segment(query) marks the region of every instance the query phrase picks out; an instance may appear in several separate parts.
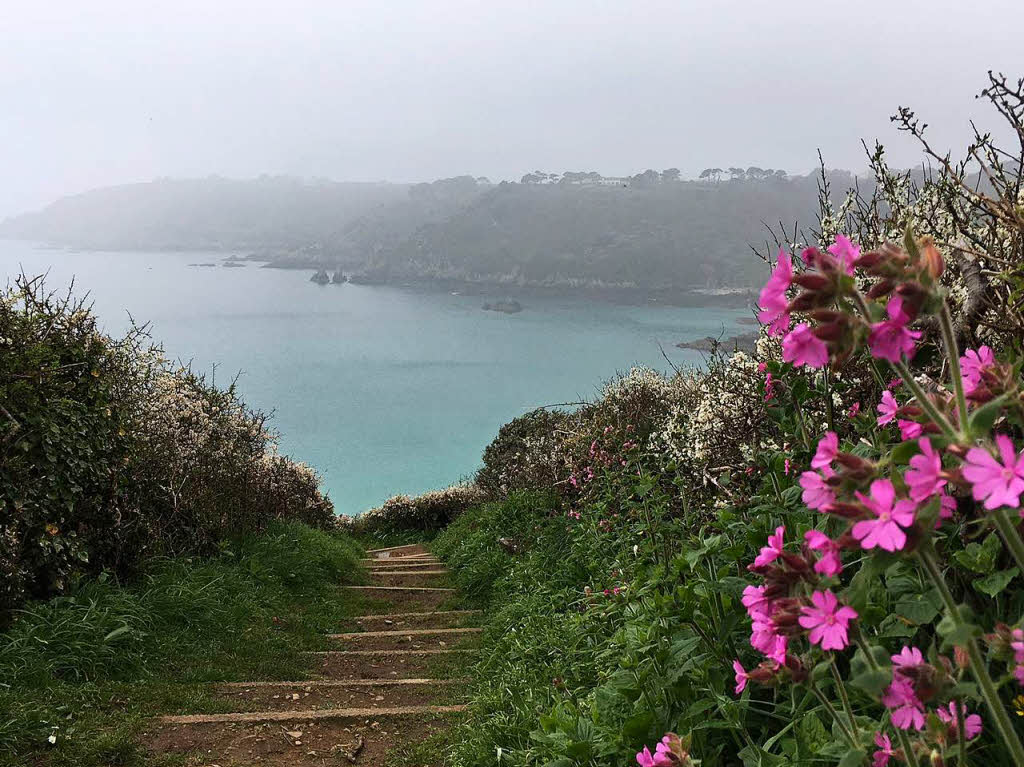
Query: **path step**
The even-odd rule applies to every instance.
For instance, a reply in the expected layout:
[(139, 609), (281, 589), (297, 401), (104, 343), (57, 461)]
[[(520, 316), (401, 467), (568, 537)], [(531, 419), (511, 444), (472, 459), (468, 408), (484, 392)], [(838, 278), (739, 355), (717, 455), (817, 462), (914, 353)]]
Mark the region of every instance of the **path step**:
[(328, 634), (328, 638), (346, 640), (364, 638), (374, 638), (443, 635), (456, 635), (480, 633), (483, 629), (466, 627), (467, 628), (445, 628), (402, 630), (390, 630)]
[(456, 592), (455, 588), (441, 587), (396, 586), (384, 585), (363, 585), (361, 586), (343, 586), (342, 589), (361, 590), (396, 591), (411, 592)]
[(384, 614), (376, 614), (357, 616), (351, 619), (355, 621), (393, 619), (409, 619), (422, 618), (436, 616), (451, 616), (478, 615), (483, 614), (483, 610), (473, 609), (466, 610), (443, 610), (420, 612), (407, 612)]
[(455, 611), (409, 612), (367, 616), (363, 616), (345, 621), (345, 626), (354, 625), (351, 629), (340, 629), (347, 631), (354, 631), (426, 629), (436, 629), (472, 625), (471, 620), (482, 612), (473, 610)]
[(400, 570), (396, 571), (388, 570), (376, 570), (372, 572), (374, 576), (391, 576), (414, 577), (433, 575), (446, 575), (451, 572), (447, 570), (426, 570), (406, 571)]
[(446, 685), (468, 682), (468, 678), (433, 679), (429, 678), (409, 678), (407, 679), (361, 679), (339, 680), (332, 679), (297, 681), (226, 682), (217, 684), (218, 687), (230, 689), (265, 688), (343, 687), (363, 687), (427, 685), (425, 686)]
[(427, 559), (408, 562), (400, 560), (386, 559), (382, 560), (371, 560), (366, 562), (368, 569), (383, 569), (394, 568), (399, 569), (428, 567), (433, 566), (445, 566), (441, 560), (433, 559)]
[(198, 724), (247, 723), (271, 721), (309, 721), (329, 719), (341, 719), (378, 718), (384, 716), (413, 716), (427, 714), (438, 714), (455, 713), (465, 710), (465, 705), (437, 706), (425, 706), (421, 705), (390, 708), (350, 708), (292, 711), (274, 711), (216, 714), (212, 715), (181, 715), (160, 717), (158, 721), (164, 724)]

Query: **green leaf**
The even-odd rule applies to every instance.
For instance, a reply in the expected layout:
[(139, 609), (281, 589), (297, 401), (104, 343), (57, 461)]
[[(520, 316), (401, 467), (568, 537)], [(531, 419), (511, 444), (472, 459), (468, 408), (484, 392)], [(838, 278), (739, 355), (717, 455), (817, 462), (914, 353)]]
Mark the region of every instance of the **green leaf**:
[(866, 762), (867, 754), (863, 749), (857, 748), (848, 750), (838, 763), (837, 767), (858, 767)]
[(954, 621), (950, 615), (944, 616), (937, 626), (937, 631), (944, 641), (942, 646), (947, 647), (951, 645), (963, 646), (970, 639), (978, 636), (982, 633), (980, 627), (972, 622), (973, 612), (965, 605), (959, 605), (957, 609), (961, 617), (961, 621)]
[(1006, 401), (1006, 396), (1005, 394), (986, 403), (974, 411), (969, 419), (969, 431), (974, 438), (980, 438), (987, 435), (1003, 409)]
[(1008, 585), (1019, 573), (1019, 569), (1015, 567), (1009, 569), (996, 572), (982, 579), (973, 582), (974, 588), (984, 594), (994, 597), (1003, 591)]
[(622, 733), (624, 740), (631, 741), (636, 741), (647, 736), (654, 724), (654, 712), (646, 711), (634, 715), (628, 718), (624, 723), (622, 727)]
[(879, 697), (892, 681), (892, 673), (890, 669), (881, 669), (877, 671), (869, 669), (851, 677), (849, 681), (851, 685), (863, 690), (873, 697)]
[(890, 454), (892, 462), (897, 465), (907, 465), (911, 457), (920, 452), (919, 448), (916, 441), (911, 440), (901, 443), (893, 448)]
[(976, 542), (969, 543), (964, 550), (954, 553), (954, 559), (961, 565), (977, 573), (987, 574), (992, 572), (998, 555), (1002, 547), (1001, 543), (996, 533), (991, 533), (981, 545)]

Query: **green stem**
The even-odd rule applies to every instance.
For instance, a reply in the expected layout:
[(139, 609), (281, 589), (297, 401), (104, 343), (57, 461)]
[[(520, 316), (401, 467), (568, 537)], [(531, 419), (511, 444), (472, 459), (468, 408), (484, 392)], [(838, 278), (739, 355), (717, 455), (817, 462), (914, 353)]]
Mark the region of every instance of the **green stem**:
[(856, 748), (858, 744), (854, 736), (832, 704), (824, 695), (813, 683), (809, 683), (809, 688), (814, 695), (830, 714), (839, 727), (852, 749)]
[(1022, 573), (1024, 573), (1024, 542), (1021, 538), (1017, 527), (1008, 516), (1009, 511), (1006, 507), (995, 510), (991, 515), (1007, 547), (1010, 551)]
[(948, 306), (944, 303), (939, 315), (940, 325), (947, 356), (949, 360), (951, 381), (955, 392), (960, 425), (960, 431), (965, 440), (968, 434), (968, 420), (967, 403), (962, 381), (959, 359), (959, 351)]
[[(998, 691), (987, 670), (984, 657), (977, 642), (972, 636), (964, 642), (970, 662), (970, 668), (988, 708), (1001, 738), (1011, 755), (1014, 764), (1024, 765), (1024, 746), (1015, 731), (1012, 723), (999, 697)], [(927, 542), (916, 551), (917, 557), (938, 591), (946, 608), (947, 614), (957, 627), (964, 625), (959, 609), (946, 583), (931, 543)]]
[(859, 741), (860, 734), (854, 716), (846, 688), (842, 678), (836, 667), (834, 657), (830, 665), (830, 669), (835, 682), (855, 740)]
[(904, 362), (890, 364), (914, 395), (916, 402), (925, 412), (928, 416), (942, 431), (946, 437), (956, 441), (958, 436), (956, 431), (945, 416), (937, 409), (918, 382), (914, 379), (913, 374)]
[[(871, 649), (866, 642), (858, 629), (854, 627), (853, 639), (858, 646), (872, 670), (876, 672), (883, 670), (878, 664), (870, 650)], [(894, 728), (897, 739), (904, 754), (906, 763), (910, 766), (915, 764), (912, 744), (905, 730)]]

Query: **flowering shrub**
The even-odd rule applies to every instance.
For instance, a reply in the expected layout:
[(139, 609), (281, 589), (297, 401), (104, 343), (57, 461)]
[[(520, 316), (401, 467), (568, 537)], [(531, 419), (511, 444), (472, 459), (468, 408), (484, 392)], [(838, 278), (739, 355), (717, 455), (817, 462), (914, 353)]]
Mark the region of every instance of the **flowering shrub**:
[[(828, 431), (819, 441), (809, 469), (800, 478), (804, 502), (822, 516), (821, 523), (803, 533), (803, 544), (796, 552), (785, 545), (786, 525), (779, 526), (749, 567), (764, 583), (744, 589), (743, 601), (752, 622), (751, 644), (765, 659), (751, 672), (734, 661), (738, 694), (749, 681), (805, 684), (831, 714), (849, 747), (849, 763), (856, 763), (870, 745), (844, 686), (850, 681), (875, 697), (894, 732), (875, 727), (875, 764), (886, 764), (891, 757), (912, 765), (922, 759), (963, 761), (967, 745), (982, 732), (982, 717), (967, 713), (966, 700), (983, 703), (1002, 747), (1015, 765), (1024, 763), (1024, 750), (998, 689), (996, 674), (979, 645), (981, 616), (957, 599), (948, 579), (949, 522), (959, 510), (965, 522), (978, 529), (993, 528), (1015, 564), (982, 587), (991, 596), (1001, 593), (1024, 568), (1024, 546), (1019, 533), (1020, 497), (1024, 490), (1024, 458), (1005, 431), (1021, 427), (1020, 374), (985, 347), (961, 355), (940, 281), (945, 260), (930, 239), (916, 240), (908, 233), (904, 249), (889, 244), (865, 253), (840, 234), (826, 252), (810, 247), (800, 255), (804, 268), (797, 271), (783, 252), (760, 297), (761, 315), (771, 333), (782, 335), (783, 360), (797, 367), (839, 366), (865, 348), (872, 358), (886, 362), (908, 388), (909, 397), (901, 404), (888, 388), (879, 399), (877, 420), (858, 452), (842, 450), (837, 434)], [(843, 579), (843, 553), (859, 552), (861, 572), (871, 572), (874, 557), (890, 567), (894, 556), (912, 563), (936, 594), (944, 615), (935, 632), (957, 661), (935, 652), (927, 662), (919, 647), (906, 646), (887, 660), (851, 603), (857, 602), (858, 577)], [(910, 324), (931, 317), (938, 325), (945, 354), (946, 386), (931, 377), (916, 378), (911, 368), (922, 333)], [(841, 705), (833, 705), (815, 683), (818, 666), (831, 670)], [(1013, 649), (1013, 673), (1021, 629), (1010, 629), (1010, 642), (994, 633), (988, 642), (994, 651)], [(853, 643), (858, 647), (846, 679), (831, 651), (844, 651)], [(958, 503), (956, 496), (968, 489), (975, 504)], [(874, 280), (860, 286), (854, 276), (858, 269)], [(790, 327), (792, 312), (807, 318)], [(1006, 615), (1003, 621), (1017, 623), (1019, 615)]]
[[(507, 487), (557, 489), (546, 503), (516, 495), (465, 513), (435, 544), (466, 592), (488, 596), (492, 614), (456, 764), (504, 763), (511, 765), (657, 765), (700, 762), (706, 766), (819, 764), (874, 765), (1024, 764), (1017, 732), (1024, 709), (1024, 643), (1020, 499), (1024, 494), (1024, 410), (1019, 359), (1024, 224), (1017, 149), (998, 150), (986, 134), (969, 151), (988, 184), (940, 156), (938, 173), (922, 181), (886, 169), (880, 150), (871, 157), (878, 184), (863, 197), (854, 191), (838, 207), (825, 187), (818, 231), (804, 238), (820, 247), (784, 247), (758, 300), (762, 333), (753, 355), (714, 356), (705, 369), (663, 378), (641, 374), (621, 391), (661, 392), (643, 409), (618, 408), (613, 386), (598, 401), (530, 431), (538, 471)], [(1020, 136), (1024, 91), (995, 76), (986, 94)], [(511, 429), (502, 444), (505, 456), (523, 451)], [(897, 124), (923, 139), (913, 119), (902, 111)], [(501, 537), (517, 542), (512, 552), (500, 549)]]
[(223, 538), (263, 527), (273, 519), (297, 519), (323, 528), (333, 520), (333, 505), (320, 493), (315, 472), (276, 453), (265, 415), (247, 408), (233, 387), (218, 389), (190, 371), (169, 364), (139, 329), (118, 340), (103, 334), (86, 304), (47, 292), (40, 279), (22, 279), (0, 295), (0, 496), (0, 618), (28, 597), (45, 597), (65, 590), (79, 573), (109, 570), (129, 574), (146, 556), (213, 552)]
[(446, 526), (467, 509), (484, 501), (488, 496), (475, 484), (460, 484), (412, 497), (401, 495), (390, 498), (380, 506), (352, 517), (338, 517), (338, 522), (346, 531), (359, 535), (377, 535), (389, 533), (414, 531), (421, 534), (438, 530)]

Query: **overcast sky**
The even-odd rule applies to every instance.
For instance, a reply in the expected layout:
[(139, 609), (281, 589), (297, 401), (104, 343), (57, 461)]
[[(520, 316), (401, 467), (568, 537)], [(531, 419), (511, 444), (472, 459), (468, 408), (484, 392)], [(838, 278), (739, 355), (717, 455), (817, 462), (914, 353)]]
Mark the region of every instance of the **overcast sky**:
[(293, 0), (275, 2), (211, 0), (49, 2), (6, 0), (0, 19), (0, 217), (96, 186), (168, 176), (291, 174), (349, 180), (424, 180), (465, 173), (515, 179), (530, 170), (595, 170), (614, 175), (675, 166), (692, 176), (706, 166), (755, 165), (806, 173), (821, 148), (830, 167), (864, 168), (860, 139), (884, 138), (898, 162), (913, 163), (918, 154), (887, 122), (897, 105), (910, 104), (933, 126), (936, 142), (947, 147), (964, 139), (969, 115), (989, 116), (973, 96), (983, 85), (987, 68), (1024, 75), (1024, 3), (1019, 0), (890, 0), (767, 2), (616, 0)]

